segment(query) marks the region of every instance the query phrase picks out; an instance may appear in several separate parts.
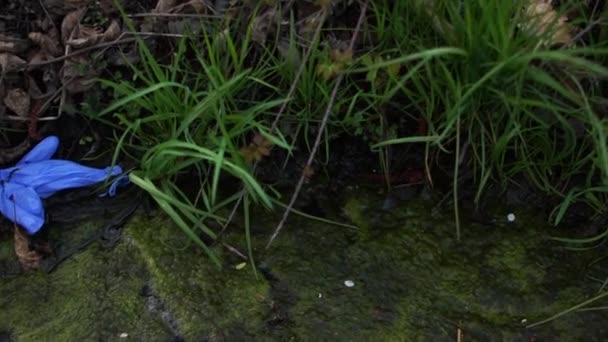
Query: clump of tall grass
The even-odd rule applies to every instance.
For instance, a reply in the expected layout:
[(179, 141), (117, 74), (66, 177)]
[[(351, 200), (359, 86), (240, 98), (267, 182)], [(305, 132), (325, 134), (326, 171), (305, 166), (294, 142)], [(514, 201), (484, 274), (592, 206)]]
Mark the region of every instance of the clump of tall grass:
[[(251, 136), (257, 134), (270, 144), (286, 149), (290, 148), (282, 136), (270, 132), (267, 122), (272, 110), (284, 101), (276, 93), (274, 87), (264, 81), (274, 69), (266, 63), (245, 64), (250, 47), (250, 32), (236, 39), (229, 32), (206, 32), (201, 42), (187, 37), (179, 40), (169, 63), (161, 63), (143, 41), (139, 41), (141, 62), (131, 67), (135, 81), (102, 81), (103, 85), (112, 89), (117, 100), (94, 117), (109, 122), (105, 117), (112, 113), (118, 134), (114, 159), (128, 157), (137, 161), (137, 166), (130, 174), (130, 181), (144, 189), (188, 236), (208, 253), (209, 257), (219, 266), (220, 261), (203, 240), (216, 240), (219, 229), (227, 222), (227, 215), (218, 214), (219, 210), (241, 200), (247, 217), (251, 201), (272, 208), (271, 197), (253, 175), (251, 164), (243, 154), (241, 148), (249, 143)], [(233, 180), (239, 185), (230, 192), (226, 189), (220, 190), (220, 178)]]
[[(325, 159), (332, 153), (331, 139), (345, 132), (362, 136), (378, 151), (382, 168), (388, 170), (388, 147), (399, 143), (425, 143), (427, 166), (430, 170), (433, 161), (449, 159), (453, 164), (454, 203), (458, 214), (458, 185), (463, 176), (472, 177), (477, 189), (477, 202), (489, 184), (495, 182), (505, 185), (523, 175), (536, 189), (563, 199), (551, 217), (558, 224), (572, 203), (583, 202), (602, 213), (608, 192), (607, 118), (598, 115), (599, 79), (608, 75), (608, 70), (597, 62), (605, 59), (608, 51), (593, 40), (588, 47), (557, 47), (547, 44), (553, 34), (550, 29), (533, 34), (525, 30), (524, 7), (528, 1), (442, 0), (405, 2), (382, 0), (369, 3), (371, 8), (358, 50), (336, 52), (328, 37), (333, 35), (329, 27), (300, 49), (295, 17), (288, 17), (289, 25), (277, 25), (276, 36), (260, 46), (251, 43), (253, 25), (238, 25), (249, 29), (242, 33), (229, 26), (202, 32), (202, 43), (188, 37), (179, 41), (169, 64), (160, 63), (143, 42), (139, 43), (142, 61), (132, 68), (136, 81), (103, 81), (114, 90), (117, 100), (96, 117), (103, 120), (110, 113), (118, 120), (116, 159), (120, 155), (138, 160), (138, 168), (131, 175), (132, 182), (145, 189), (191, 238), (207, 250), (198, 231), (214, 240), (218, 235), (207, 222), (215, 221), (220, 227), (229, 219), (217, 214), (219, 209), (237, 202), (248, 213), (250, 200), (271, 207), (272, 199), (265, 186), (255, 179), (252, 165), (241, 153), (252, 135), (261, 135), (273, 145), (288, 149), (296, 146), (311, 148), (310, 138), (315, 134), (330, 96), (334, 73), (346, 74), (337, 94), (323, 137)], [(398, 136), (398, 122), (390, 122), (384, 112), (389, 109), (413, 120), (424, 119), (427, 131), (414, 136)], [(224, 174), (239, 181), (240, 187), (231, 194), (218, 195), (220, 179)], [(178, 184), (182, 176), (195, 174), (194, 196)], [(279, 123), (275, 121), (276, 108), (284, 103), (286, 109)], [(300, 52), (310, 48), (311, 54), (306, 58)], [(457, 237), (461, 236), (457, 218)]]
[[(417, 51), (426, 51), (442, 44), (459, 49), (464, 53), (434, 60), (420, 66), (409, 82), (401, 86), (399, 94), (407, 99), (405, 109), (420, 113), (428, 122), (428, 137), (400, 137), (383, 141), (378, 146), (419, 141), (425, 141), (430, 155), (435, 150), (450, 155), (453, 161), (454, 203), (458, 203), (458, 180), (464, 172), (472, 174), (477, 188), (476, 202), (491, 181), (505, 185), (522, 174), (537, 190), (562, 198), (562, 204), (553, 211), (553, 223), (559, 223), (568, 207), (575, 201), (584, 201), (598, 212), (604, 212), (608, 187), (608, 152), (606, 142), (608, 120), (597, 112), (601, 78), (608, 76), (608, 70), (597, 62), (605, 58), (608, 51), (597, 43), (584, 47), (577, 47), (574, 41), (569, 47), (556, 47), (549, 43), (556, 26), (548, 26), (545, 31), (532, 34), (523, 29), (525, 22), (523, 7), (530, 1), (459, 0), (418, 1), (418, 8), (396, 2), (391, 5), (386, 1), (376, 6), (376, 34), (381, 35), (380, 52), (394, 45), (402, 55)], [(584, 181), (572, 186), (579, 177)]]

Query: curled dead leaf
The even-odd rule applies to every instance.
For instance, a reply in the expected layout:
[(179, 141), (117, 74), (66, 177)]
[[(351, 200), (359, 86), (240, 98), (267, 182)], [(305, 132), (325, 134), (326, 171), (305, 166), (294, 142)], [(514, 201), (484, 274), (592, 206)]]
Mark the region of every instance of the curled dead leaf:
[(79, 56), (66, 60), (63, 69), (62, 82), (67, 92), (72, 94), (85, 92), (91, 88), (95, 83), (98, 76), (98, 72), (86, 57), (82, 56)]
[(97, 44), (102, 40), (103, 34), (94, 28), (78, 25), (72, 33), (72, 37), (66, 41), (66, 45), (70, 46), (76, 49), (79, 49)]
[(254, 161), (259, 161), (263, 159), (263, 157), (269, 156), (272, 148), (274, 144), (260, 133), (255, 133), (251, 143), (247, 146), (240, 149), (239, 152), (246, 162), (250, 163)]
[(26, 117), (29, 115), (30, 105), (31, 100), (29, 94), (25, 90), (18, 88), (14, 88), (9, 90), (3, 100), (6, 107), (12, 111), (17, 115), (21, 117)]
[(158, 13), (169, 13), (169, 10), (176, 6), (178, 2), (178, 0), (158, 0), (157, 4), (153, 12)]
[(153, 12), (158, 13), (190, 13), (203, 14), (207, 12), (209, 5), (206, 0), (190, 0), (186, 1), (174, 0), (159, 0)]
[(253, 20), (252, 24), (252, 40), (262, 45), (266, 40), (267, 35), (271, 32), (269, 31), (276, 26), (277, 15), (277, 11), (274, 7), (267, 10), (262, 14), (258, 16)]
[(121, 32), (121, 28), (119, 24), (116, 20), (112, 20), (112, 21), (108, 27), (103, 34), (103, 36), (102, 41), (106, 42), (107, 41), (111, 41), (116, 39), (120, 37)]
[(80, 21), (86, 10), (86, 8), (82, 8), (77, 10), (72, 11), (66, 15), (62, 21), (61, 28), (61, 42), (65, 45), (68, 40), (74, 38), (74, 30), (80, 25)]
[(61, 27), (61, 38), (64, 45), (79, 49), (97, 44), (102, 42), (114, 40), (119, 37), (121, 30), (119, 23), (115, 20), (111, 22), (107, 29), (103, 32), (99, 29), (87, 26), (81, 24), (80, 21), (86, 10), (87, 9), (80, 9), (68, 13), (63, 19)]
[(19, 54), (25, 52), (29, 46), (28, 41), (24, 39), (21, 39), (0, 34), (0, 52), (6, 52), (15, 54)]
[(91, 4), (95, 0), (43, 0), (44, 8), (50, 13), (55, 15), (62, 16), (69, 12), (79, 8), (83, 8)]
[(26, 64), (26, 61), (15, 55), (11, 53), (0, 53), (0, 65), (2, 68), (2, 70), (6, 70), (12, 67), (13, 67)]
[(51, 35), (39, 32), (32, 32), (28, 34), (28, 38), (35, 44), (40, 47), (40, 49), (52, 56), (57, 57), (62, 55), (63, 53), (62, 49), (59, 43), (58, 39), (52, 37)]
[(26, 232), (22, 229), (18, 227), (15, 227), (14, 232), (14, 247), (15, 253), (23, 269), (27, 270), (31, 270), (39, 268), (42, 257), (39, 253), (34, 250), (30, 250), (30, 239)]
[(528, 0), (524, 8), (523, 22), (520, 26), (524, 32), (533, 35), (542, 36), (545, 43), (549, 45), (566, 45), (572, 42), (572, 35), (573, 27), (567, 21), (569, 20), (564, 16), (559, 16), (558, 12), (553, 7), (550, 0)]

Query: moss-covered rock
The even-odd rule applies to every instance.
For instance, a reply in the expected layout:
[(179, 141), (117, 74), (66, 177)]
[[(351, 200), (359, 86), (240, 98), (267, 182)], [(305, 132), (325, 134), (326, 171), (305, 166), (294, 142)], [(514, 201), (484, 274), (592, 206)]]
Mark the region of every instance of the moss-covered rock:
[[(64, 262), (53, 273), (33, 272), (10, 278), (0, 278), (0, 330), (10, 334), (15, 341), (116, 341), (123, 340), (126, 333), (132, 340), (165, 341), (172, 336), (160, 319), (146, 309), (146, 298), (141, 295), (141, 291), (149, 277), (148, 272), (138, 260), (139, 251), (130, 243), (124, 241), (110, 251), (95, 244)], [(9, 243), (3, 243), (2, 248), (12, 249)]]
[(463, 222), (463, 240), (455, 241), (452, 213), (440, 214), (424, 201), (397, 201), (382, 211), (383, 196), (359, 190), (345, 191), (341, 212), (327, 212), (328, 217), (342, 217), (362, 228), (364, 232), (310, 220), (292, 215), (286, 227), (268, 251), (264, 247), (278, 219), (277, 215), (259, 211), (253, 214), (252, 240), (258, 268), (257, 278), (250, 265), (238, 267), (243, 261), (225, 246), (245, 252), (244, 231), (235, 224), (223, 236), (224, 246), (213, 246), (224, 266), (221, 271), (164, 215), (136, 215), (125, 228), (122, 241), (111, 250), (95, 244), (67, 261), (51, 274), (34, 273), (1, 280), (0, 330), (11, 331), (16, 340), (117, 340), (123, 331), (135, 340), (163, 341), (180, 335), (185, 341), (302, 340), (454, 341), (459, 328), (467, 341), (510, 340), (554, 340), (603, 340), (608, 334), (605, 311), (574, 312), (544, 325), (528, 329), (525, 325), (551, 316), (593, 296), (599, 284), (586, 282), (580, 270), (598, 253), (566, 254), (547, 240), (548, 229), (541, 220), (518, 211), (516, 223), (506, 223), (506, 213), (496, 208), (496, 219), (485, 225)]

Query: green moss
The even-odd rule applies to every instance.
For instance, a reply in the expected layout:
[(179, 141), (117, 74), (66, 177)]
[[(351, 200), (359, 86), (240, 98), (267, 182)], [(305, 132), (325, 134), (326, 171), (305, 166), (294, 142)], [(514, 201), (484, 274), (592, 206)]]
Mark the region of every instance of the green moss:
[(166, 332), (162, 323), (147, 312), (144, 298), (139, 294), (148, 277), (148, 273), (137, 260), (137, 250), (127, 243), (122, 243), (110, 251), (95, 245), (64, 262), (57, 270), (49, 274), (34, 272), (8, 279), (2, 279), (0, 283), (0, 308), (0, 331), (11, 331), (15, 341), (97, 341), (118, 341), (120, 334), (125, 333), (138, 340), (166, 340), (170, 335)]
[(239, 338), (262, 332), (264, 315), (267, 309), (264, 305), (268, 294), (268, 284), (261, 279), (256, 279), (248, 266), (238, 271), (234, 266), (241, 262), (224, 255), (220, 248), (214, 250), (226, 264), (223, 270), (218, 270), (208, 259), (200, 249), (192, 245), (184, 234), (166, 218), (158, 216), (148, 218), (140, 217), (129, 223), (128, 232), (133, 236), (133, 240), (141, 251), (147, 266), (153, 276), (152, 285), (164, 301), (168, 308), (176, 317), (179, 330), (187, 340), (198, 340), (203, 338), (224, 337)]
[[(161, 341), (176, 333), (189, 341), (208, 340), (442, 340), (455, 338), (457, 326), (462, 326), (467, 341), (544, 339), (589, 340), (608, 333), (604, 327), (606, 314), (602, 311), (572, 313), (543, 326), (526, 330), (525, 325), (551, 316), (592, 296), (598, 287), (584, 282), (578, 270), (596, 254), (578, 254), (575, 263), (572, 255), (559, 254), (546, 241), (547, 228), (532, 217), (518, 212), (521, 224), (488, 226), (463, 222), (464, 240), (455, 241), (452, 217), (433, 211), (431, 206), (421, 201), (402, 202), (390, 211), (378, 209), (383, 198), (377, 194), (354, 192), (349, 195), (357, 200), (346, 199), (345, 214), (359, 226), (367, 226), (369, 233), (365, 239), (348, 229), (292, 216), (268, 252), (264, 247), (280, 214), (254, 212), (251, 232), (260, 278), (255, 277), (248, 264), (243, 270), (235, 269), (243, 261), (223, 248), (213, 247), (225, 266), (221, 271), (166, 218), (160, 215), (135, 217), (125, 229), (123, 240), (116, 248), (107, 250), (95, 245), (69, 260), (50, 275), (36, 273), (2, 281), (0, 291), (14, 295), (0, 297), (0, 305), (11, 309), (0, 313), (0, 330), (13, 330), (19, 340), (47, 340), (51, 336), (67, 340), (115, 340), (121, 331), (133, 336), (162, 336)], [(139, 293), (144, 284), (149, 284), (163, 306), (163, 322), (148, 309)], [(244, 231), (236, 221), (223, 236), (223, 241), (244, 252)], [(353, 287), (345, 286), (347, 280), (355, 282)]]

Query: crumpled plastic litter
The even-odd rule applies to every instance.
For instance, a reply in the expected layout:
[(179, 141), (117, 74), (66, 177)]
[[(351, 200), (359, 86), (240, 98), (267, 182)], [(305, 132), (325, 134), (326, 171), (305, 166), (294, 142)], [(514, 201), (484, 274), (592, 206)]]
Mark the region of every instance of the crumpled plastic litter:
[(30, 234), (34, 234), (40, 230), (45, 221), (45, 214), (42, 199), (48, 198), (58, 191), (73, 188), (89, 186), (104, 181), (110, 177), (118, 175), (123, 172), (120, 166), (107, 167), (102, 169), (92, 168), (70, 161), (50, 158), (55, 154), (59, 144), (59, 139), (55, 136), (49, 136), (43, 140), (28, 153), (14, 166), (0, 170), (0, 211), (5, 217), (21, 226)]

